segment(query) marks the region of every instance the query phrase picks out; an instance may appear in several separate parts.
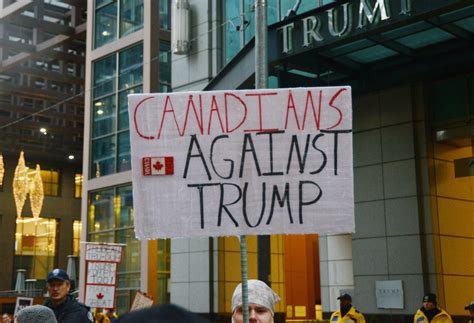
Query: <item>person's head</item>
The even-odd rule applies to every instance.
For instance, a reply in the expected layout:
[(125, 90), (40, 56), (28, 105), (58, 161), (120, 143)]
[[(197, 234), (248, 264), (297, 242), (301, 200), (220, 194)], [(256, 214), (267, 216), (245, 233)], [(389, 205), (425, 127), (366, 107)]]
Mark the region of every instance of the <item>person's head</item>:
[[(259, 280), (248, 280), (248, 293), (249, 315), (249, 322), (262, 323), (272, 323), (274, 314), (274, 304), (280, 300), (279, 296), (266, 284)], [(232, 323), (239, 323), (243, 322), (242, 293), (242, 286), (240, 283), (235, 289), (232, 298)]]
[(15, 316), (15, 323), (57, 323), (54, 313), (51, 309), (45, 306), (41, 305), (35, 305), (31, 306), (28, 306), (19, 311)]
[(9, 323), (11, 322), (11, 318), (9, 314), (5, 313), (2, 316), (2, 321), (0, 322), (5, 323)]
[(342, 308), (352, 306), (352, 300), (351, 295), (350, 295), (346, 293), (343, 294), (336, 299), (338, 299), (340, 303), (340, 307)]
[(57, 305), (62, 303), (67, 297), (69, 293), (70, 289), (70, 280), (68, 274), (64, 270), (60, 269), (54, 269), (47, 275), (47, 287), (48, 293), (53, 304), (53, 305)]
[(471, 301), (470, 304), (467, 305), (464, 309), (469, 311), (470, 317), (473, 318), (474, 318), (474, 301)]
[(118, 322), (123, 323), (133, 323), (137, 322), (144, 323), (173, 323), (177, 322), (194, 323), (209, 323), (207, 320), (185, 309), (180, 307), (173, 304), (163, 304), (163, 305), (147, 308), (130, 312), (118, 318)]
[(424, 295), (423, 300), (423, 306), (425, 310), (432, 310), (436, 308), (437, 306), (437, 299), (436, 294), (432, 293), (428, 293)]

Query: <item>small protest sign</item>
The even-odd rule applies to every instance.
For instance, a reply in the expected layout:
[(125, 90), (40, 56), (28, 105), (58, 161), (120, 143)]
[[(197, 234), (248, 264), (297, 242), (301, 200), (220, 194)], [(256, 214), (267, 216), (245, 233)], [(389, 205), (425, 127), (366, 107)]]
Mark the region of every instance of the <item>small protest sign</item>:
[(87, 284), (111, 285), (116, 285), (117, 263), (97, 262), (89, 262), (87, 268)]
[(18, 314), (17, 313), (17, 312), (26, 307), (33, 305), (33, 298), (21, 297), (17, 297), (15, 306), (14, 315)]
[(193, 92), (129, 95), (129, 110), (133, 187), (135, 232), (138, 239), (148, 239), (178, 237), (270, 234), (287, 233), (345, 233), (354, 231), (354, 211), (352, 145), (352, 112), (350, 87), (317, 87), (312, 88), (243, 90), (239, 91)]
[(86, 267), (85, 304), (91, 307), (100, 308), (115, 308), (115, 296), (117, 281), (117, 276), (118, 264), (121, 260), (122, 250), (122, 245), (108, 244), (86, 243)]
[(96, 285), (92, 285), (88, 284), (86, 287), (86, 292), (85, 305), (96, 308), (113, 308), (115, 299), (115, 286)]
[(117, 263), (121, 261), (121, 257), (122, 247), (118, 245), (98, 244), (92, 244), (88, 243), (86, 246), (86, 252), (85, 261), (100, 261), (115, 262)]
[(153, 299), (139, 291), (137, 291), (131, 307), (130, 310), (131, 311), (137, 310), (150, 307), (153, 305)]

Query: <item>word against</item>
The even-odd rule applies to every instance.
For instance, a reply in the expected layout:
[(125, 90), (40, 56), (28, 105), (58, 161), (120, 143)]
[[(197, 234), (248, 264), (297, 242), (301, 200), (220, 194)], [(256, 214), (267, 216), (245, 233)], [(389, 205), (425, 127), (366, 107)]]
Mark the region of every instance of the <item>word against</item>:
[[(340, 233), (354, 231), (354, 210), (352, 156), (352, 122), (351, 89), (347, 87), (313, 88), (149, 94), (129, 95), (129, 109), (132, 164), (135, 232), (139, 239), (203, 236), (216, 236), (250, 234), (302, 233)], [(165, 158), (172, 159), (173, 172), (165, 176), (146, 176), (167, 174)]]

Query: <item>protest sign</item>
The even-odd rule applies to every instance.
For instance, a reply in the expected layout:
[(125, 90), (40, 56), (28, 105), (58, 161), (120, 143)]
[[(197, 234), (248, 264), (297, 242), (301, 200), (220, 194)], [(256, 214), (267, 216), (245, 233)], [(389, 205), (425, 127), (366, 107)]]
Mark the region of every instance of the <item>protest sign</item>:
[(139, 291), (137, 291), (131, 307), (130, 310), (131, 311), (137, 310), (150, 307), (153, 305), (153, 299), (151, 298)]
[(107, 244), (87, 243), (86, 246), (86, 267), (85, 304), (91, 307), (100, 308), (115, 308), (115, 296), (117, 281), (117, 276), (118, 264), (121, 260), (122, 250), (122, 246), (118, 245)]
[(85, 305), (96, 308), (114, 308), (115, 296), (115, 286), (96, 285), (92, 285), (88, 284), (86, 287), (86, 298)]
[(15, 306), (14, 315), (16, 315), (18, 311), (19, 311), (26, 307), (33, 305), (33, 298), (21, 297), (17, 297)]
[(85, 261), (100, 261), (115, 262), (117, 263), (121, 261), (121, 255), (122, 247), (118, 245), (96, 244), (86, 244), (86, 254)]
[(178, 237), (292, 233), (341, 233), (354, 231), (354, 209), (352, 155), (352, 115), (350, 87), (310, 88), (147, 94), (129, 95), (130, 138), (131, 142), (135, 232), (138, 239), (148, 239)]

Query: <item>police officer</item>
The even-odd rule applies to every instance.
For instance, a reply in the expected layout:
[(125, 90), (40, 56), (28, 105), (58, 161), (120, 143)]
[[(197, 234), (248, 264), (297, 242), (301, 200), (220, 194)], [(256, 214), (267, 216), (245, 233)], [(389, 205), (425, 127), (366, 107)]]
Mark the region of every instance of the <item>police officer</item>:
[(335, 311), (331, 316), (330, 322), (348, 322), (365, 323), (365, 319), (362, 313), (356, 310), (352, 305), (352, 297), (346, 293), (337, 298), (340, 302), (340, 310)]
[(93, 317), (88, 307), (76, 301), (69, 293), (71, 286), (68, 274), (63, 269), (54, 269), (47, 275), (47, 288), (49, 296), (44, 305), (52, 309), (58, 322), (59, 323), (88, 323), (93, 322)]
[(423, 298), (423, 305), (416, 313), (414, 317), (414, 323), (427, 323), (431, 322), (442, 323), (453, 323), (453, 322), (449, 314), (444, 310), (437, 306), (437, 298), (435, 294), (431, 293), (426, 293)]

